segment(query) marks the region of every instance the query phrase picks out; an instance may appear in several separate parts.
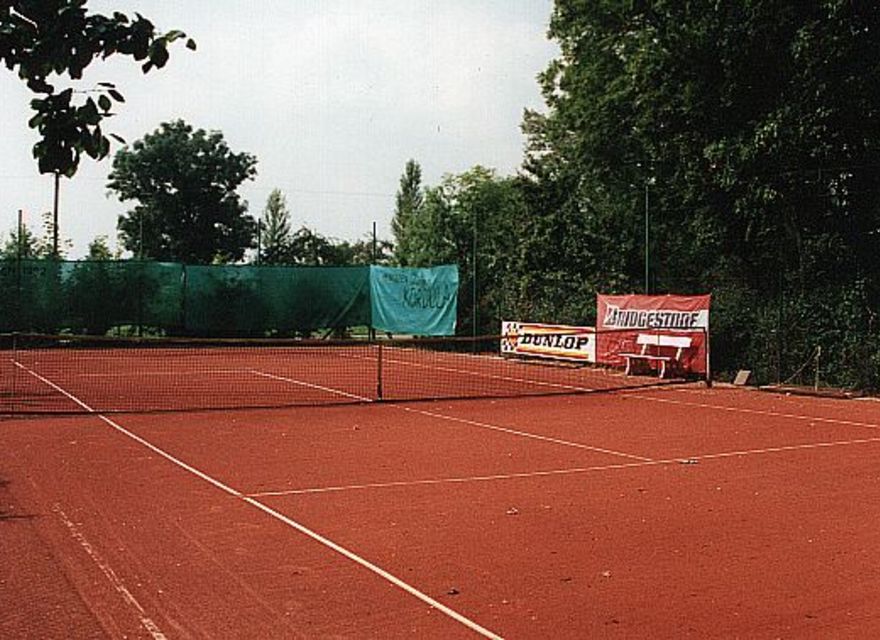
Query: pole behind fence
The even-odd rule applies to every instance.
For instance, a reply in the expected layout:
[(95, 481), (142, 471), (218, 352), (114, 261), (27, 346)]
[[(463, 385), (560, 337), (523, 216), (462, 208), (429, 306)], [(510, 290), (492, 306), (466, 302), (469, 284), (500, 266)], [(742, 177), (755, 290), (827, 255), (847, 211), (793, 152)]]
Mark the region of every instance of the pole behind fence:
[(707, 387), (711, 387), (713, 381), (712, 376), (711, 357), (710, 331), (708, 327), (703, 329), (705, 337), (705, 364), (706, 372), (705, 374), (706, 378), (705, 380)]
[(22, 280), (23, 276), (22, 271), (23, 245), (24, 240), (23, 235), (24, 224), (23, 221), (23, 210), (19, 208), (18, 213), (17, 246), (16, 249), (16, 288), (14, 306), (13, 331), (20, 331), (22, 323)]
[(381, 342), (376, 343), (377, 351), (377, 384), (376, 397), (377, 401), (381, 401), (383, 397), (383, 348)]

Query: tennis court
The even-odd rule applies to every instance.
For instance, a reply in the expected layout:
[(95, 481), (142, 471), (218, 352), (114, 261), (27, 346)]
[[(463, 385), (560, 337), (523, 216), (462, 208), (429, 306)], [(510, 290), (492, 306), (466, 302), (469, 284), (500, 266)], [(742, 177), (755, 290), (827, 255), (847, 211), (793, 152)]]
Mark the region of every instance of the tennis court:
[[(3, 557), (0, 600), (6, 604), (0, 634), (9, 637), (252, 638), (653, 637), (873, 637), (880, 631), (880, 566), (875, 551), (880, 543), (880, 403), (780, 396), (696, 383), (657, 384), (655, 379), (621, 378), (618, 373), (523, 365), (467, 353), (416, 354), (412, 349), (332, 351), (302, 361), (276, 350), (156, 350), (86, 349), (35, 348), (3, 361), (32, 414), (0, 421), (0, 547)], [(202, 398), (205, 405), (167, 406), (184, 398)], [(206, 409), (225, 400), (237, 409)], [(385, 400), (375, 403), (377, 379)]]

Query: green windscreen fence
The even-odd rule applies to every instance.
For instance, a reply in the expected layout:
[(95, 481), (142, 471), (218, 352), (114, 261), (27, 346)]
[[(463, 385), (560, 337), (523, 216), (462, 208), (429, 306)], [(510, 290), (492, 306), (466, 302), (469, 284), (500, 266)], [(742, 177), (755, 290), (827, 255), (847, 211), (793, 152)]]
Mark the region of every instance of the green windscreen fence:
[(112, 330), (130, 331), (134, 328), (152, 327), (168, 332), (178, 331), (182, 326), (184, 266), (180, 264), (165, 263), (112, 261), (74, 262), (43, 260), (24, 260), (0, 262), (0, 294), (2, 301), (0, 321), (3, 331), (37, 331), (66, 332), (101, 336)]
[[(218, 337), (305, 336), (317, 331), (376, 326), (384, 331), (425, 335), (452, 335), (455, 329), (456, 295), (444, 297), (445, 309), (436, 309), (439, 299), (431, 295), (431, 291), (457, 291), (457, 267), (412, 270), (371, 267), (312, 267), (228, 265), (194, 266), (172, 263), (132, 261), (90, 261), (0, 260), (0, 332), (71, 333), (89, 335), (126, 334), (186, 335)], [(397, 271), (405, 281), (416, 283), (409, 287), (371, 287), (371, 281), (382, 275), (385, 281)], [(375, 324), (374, 310), (381, 309), (381, 323)]]
[(365, 326), (370, 325), (369, 267), (251, 267), (229, 266), (187, 266), (186, 270), (185, 325), (188, 332), (198, 335), (262, 335), (269, 333), (284, 335), (330, 328)]

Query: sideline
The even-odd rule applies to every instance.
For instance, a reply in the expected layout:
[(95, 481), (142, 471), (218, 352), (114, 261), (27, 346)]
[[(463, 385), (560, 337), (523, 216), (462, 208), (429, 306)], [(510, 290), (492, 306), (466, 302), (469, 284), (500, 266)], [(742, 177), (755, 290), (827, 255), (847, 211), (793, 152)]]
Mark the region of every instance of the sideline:
[[(502, 640), (501, 636), (491, 631), (433, 598), (385, 570), (338, 544), (253, 498), (242, 493), (201, 471), (130, 431), (106, 416), (99, 413), (81, 400), (50, 380), (16, 361), (15, 365), (68, 398), (90, 414), (96, 417), (121, 434), (133, 440), (174, 464), (217, 488), (227, 494), (245, 502), (366, 569), (452, 619), (480, 635), (491, 640)], [(157, 640), (161, 640), (164, 636), (153, 636)]]

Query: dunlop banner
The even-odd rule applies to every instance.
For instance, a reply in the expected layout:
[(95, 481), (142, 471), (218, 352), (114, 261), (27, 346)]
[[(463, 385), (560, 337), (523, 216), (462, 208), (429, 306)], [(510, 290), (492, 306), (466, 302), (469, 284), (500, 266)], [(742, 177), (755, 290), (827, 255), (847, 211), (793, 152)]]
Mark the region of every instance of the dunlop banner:
[(537, 357), (592, 363), (596, 361), (596, 346), (595, 333), (593, 327), (584, 327), (503, 321), (502, 328), (501, 351), (503, 355)]

